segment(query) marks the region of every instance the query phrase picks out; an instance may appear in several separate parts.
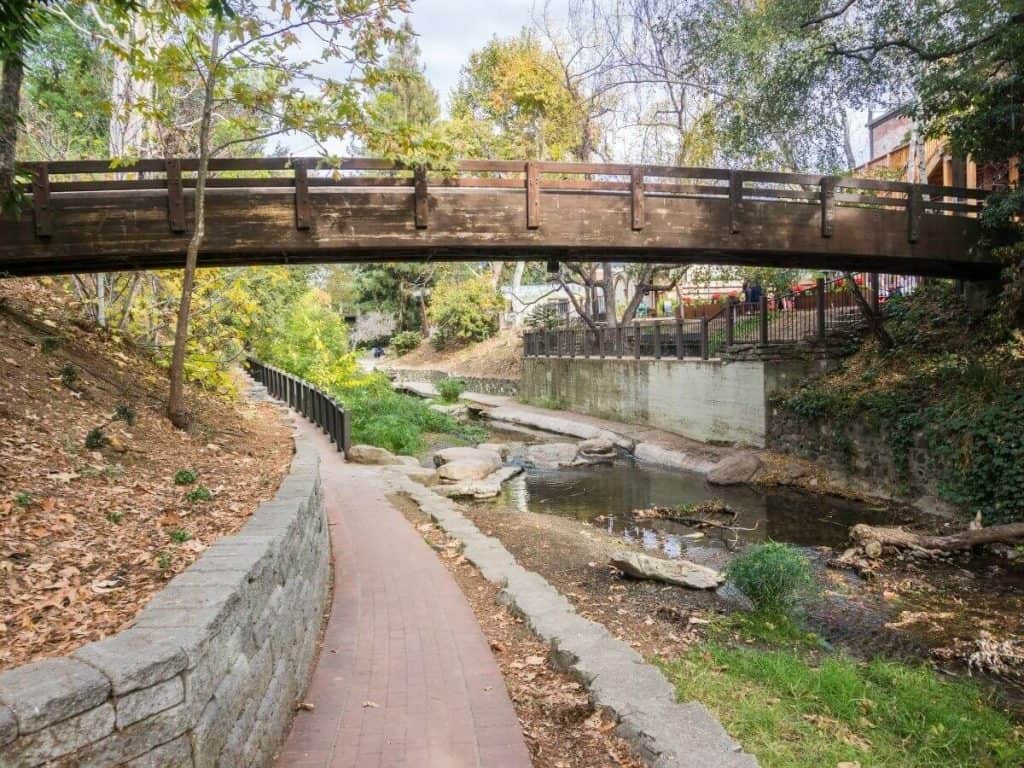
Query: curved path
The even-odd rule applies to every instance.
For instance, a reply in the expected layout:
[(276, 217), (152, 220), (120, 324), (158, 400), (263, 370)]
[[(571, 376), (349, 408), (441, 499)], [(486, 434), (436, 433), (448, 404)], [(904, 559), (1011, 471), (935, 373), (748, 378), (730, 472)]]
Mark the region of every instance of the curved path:
[(331, 530), (335, 566), (333, 599), (323, 646), (305, 701), (315, 706), (312, 711), (299, 711), (275, 765), (281, 768), (526, 768), (531, 765), (521, 729), (502, 677), (474, 615), (457, 584), (409, 522), (387, 499), (388, 488), (379, 470), (346, 463), (325, 437), (309, 424), (297, 418), (297, 428), (312, 438), (321, 451), (324, 500)]

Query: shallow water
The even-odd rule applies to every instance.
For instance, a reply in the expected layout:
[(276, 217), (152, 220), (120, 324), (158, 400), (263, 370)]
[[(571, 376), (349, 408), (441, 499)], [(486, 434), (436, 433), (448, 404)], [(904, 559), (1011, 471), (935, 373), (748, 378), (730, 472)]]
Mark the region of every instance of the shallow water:
[[(552, 514), (587, 522), (651, 550), (660, 550), (670, 557), (681, 557), (686, 550), (717, 548), (727, 550), (743, 544), (770, 539), (805, 546), (841, 546), (847, 539), (849, 527), (856, 523), (891, 524), (898, 521), (899, 514), (835, 497), (811, 495), (794, 491), (710, 486), (701, 475), (640, 465), (625, 459), (612, 464), (548, 470), (530, 468), (507, 484), (501, 502), (511, 511)], [(736, 512), (735, 530), (699, 529), (671, 521), (634, 519), (632, 511), (657, 506), (671, 507), (708, 501), (718, 498)]]

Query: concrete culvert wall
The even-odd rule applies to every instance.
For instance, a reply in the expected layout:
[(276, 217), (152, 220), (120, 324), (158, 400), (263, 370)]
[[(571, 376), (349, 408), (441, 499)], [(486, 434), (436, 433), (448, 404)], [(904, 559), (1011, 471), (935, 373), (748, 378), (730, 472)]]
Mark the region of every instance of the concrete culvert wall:
[(299, 698), (303, 694), (315, 655), (330, 576), (330, 547), (320, 487), (319, 458), (313, 446), (299, 438), (290, 471), (273, 500), (262, 504), (239, 534), (219, 540), (151, 600), (130, 629), (80, 648), (69, 656), (33, 662), (0, 674), (0, 764), (5, 768), (29, 768), (35, 766), (114, 766), (177, 768), (185, 766), (263, 766), (271, 763)]

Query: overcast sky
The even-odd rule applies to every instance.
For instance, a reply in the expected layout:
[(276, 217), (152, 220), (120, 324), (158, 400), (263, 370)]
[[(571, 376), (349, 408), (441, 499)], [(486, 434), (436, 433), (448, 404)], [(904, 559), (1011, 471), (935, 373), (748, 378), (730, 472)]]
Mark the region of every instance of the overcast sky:
[(449, 94), (457, 82), (460, 70), (471, 52), (480, 48), (494, 36), (505, 37), (516, 34), (525, 26), (530, 25), (534, 0), (413, 0), (411, 20), (421, 48), (427, 76), (438, 92), (446, 106)]

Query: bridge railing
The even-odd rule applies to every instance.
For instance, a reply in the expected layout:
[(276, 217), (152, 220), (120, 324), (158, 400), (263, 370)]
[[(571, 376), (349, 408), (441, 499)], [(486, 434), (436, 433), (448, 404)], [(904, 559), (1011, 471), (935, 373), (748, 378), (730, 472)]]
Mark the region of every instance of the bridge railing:
[[(847, 177), (675, 166), (479, 160), (464, 160), (443, 169), (405, 166), (391, 161), (362, 158), (275, 157), (210, 159), (210, 189), (278, 188), (294, 196), (296, 229), (310, 229), (315, 209), (310, 191), (327, 188), (406, 188), (414, 195), (413, 215), (417, 229), (429, 227), (428, 189), (433, 188), (520, 189), (525, 197), (527, 229), (539, 228), (544, 215), (543, 193), (576, 192), (625, 195), (631, 199), (630, 227), (637, 232), (645, 227), (645, 198), (670, 196), (727, 201), (730, 209), (730, 230), (739, 233), (744, 204), (780, 204), (816, 207), (822, 237), (832, 237), (837, 207), (885, 209), (905, 212), (907, 241), (917, 242), (922, 214), (977, 217), (987, 193), (982, 190)], [(32, 178), (25, 188), (30, 193), (37, 237), (50, 237), (56, 224), (50, 198), (86, 192), (117, 193), (150, 190), (166, 192), (171, 232), (185, 232), (189, 224), (184, 203), (186, 190), (195, 186), (196, 158), (168, 158), (119, 163), (108, 159), (19, 164), (19, 170)]]
[(348, 453), (351, 447), (350, 428), (350, 418), (340, 404), (329, 395), (303, 379), (251, 357), (246, 360), (246, 368), (251, 376), (266, 387), (271, 396), (285, 403), (324, 431), (340, 452)]
[[(818, 279), (814, 286), (773, 297), (762, 295), (757, 301), (726, 303), (718, 311), (699, 319), (657, 318), (615, 326), (597, 324), (592, 327), (576, 321), (560, 327), (531, 330), (524, 333), (524, 357), (601, 357), (659, 359), (712, 358), (733, 345), (766, 345), (825, 339), (828, 333), (860, 327), (864, 322), (863, 310), (848, 277), (839, 277), (830, 280)], [(851, 276), (864, 301), (875, 311), (879, 311), (890, 297), (913, 291), (919, 282), (915, 277), (857, 273)]]

